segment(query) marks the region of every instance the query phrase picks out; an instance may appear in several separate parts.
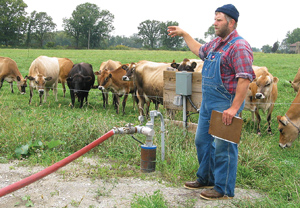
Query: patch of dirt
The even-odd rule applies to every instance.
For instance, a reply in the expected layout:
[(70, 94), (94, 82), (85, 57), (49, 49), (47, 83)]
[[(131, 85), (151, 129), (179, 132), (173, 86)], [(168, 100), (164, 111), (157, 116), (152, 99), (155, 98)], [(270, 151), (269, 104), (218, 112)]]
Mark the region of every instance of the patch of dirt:
[[(253, 190), (247, 190), (236, 188), (236, 195), (233, 200), (213, 201), (202, 200), (199, 196), (201, 189), (197, 190), (189, 190), (182, 187), (171, 187), (169, 183), (164, 182), (160, 183), (154, 180), (143, 180), (139, 178), (126, 178), (108, 179), (104, 180), (100, 179), (92, 179), (86, 176), (84, 172), (86, 167), (92, 165), (99, 165), (99, 161), (88, 158), (83, 158), (82, 160), (73, 162), (53, 173), (27, 186), (0, 198), (0, 207), (4, 207), (8, 208), (15, 207), (25, 208), (28, 201), (21, 198), (28, 195), (35, 208), (49, 208), (53, 207), (60, 208), (69, 207), (96, 208), (111, 208), (115, 207), (120, 208), (125, 208), (130, 207), (135, 196), (153, 195), (155, 191), (159, 190), (167, 201), (170, 207), (191, 207), (194, 203), (194, 207), (233, 207), (232, 201), (237, 200), (249, 200), (258, 199), (264, 197)], [(43, 170), (43, 167), (24, 167), (18, 166), (18, 161), (14, 161), (7, 164), (0, 164), (0, 189), (19, 181), (33, 174)]]

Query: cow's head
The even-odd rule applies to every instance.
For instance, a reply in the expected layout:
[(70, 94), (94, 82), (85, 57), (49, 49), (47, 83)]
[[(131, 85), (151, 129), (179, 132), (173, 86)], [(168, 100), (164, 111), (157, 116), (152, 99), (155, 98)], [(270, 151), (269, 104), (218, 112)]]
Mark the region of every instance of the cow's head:
[(263, 73), (263, 74), (256, 78), (253, 82), (255, 82), (257, 86), (257, 90), (255, 96), (256, 99), (263, 99), (271, 96), (272, 88), (273, 90), (273, 85), (277, 83), (278, 82), (278, 78), (277, 77), (273, 77), (268, 73)]
[(296, 82), (288, 81), (291, 83), (291, 87), (293, 88), (295, 92), (298, 92), (300, 87), (300, 81)]
[(136, 63), (131, 63), (126, 69), (126, 73), (122, 78), (123, 81), (129, 81), (133, 80), (134, 73), (136, 68)]
[(71, 90), (73, 90), (75, 96), (79, 97), (79, 95), (83, 92), (82, 88), (83, 89), (87, 88), (85, 87), (93, 78), (90, 76), (85, 76), (81, 74), (78, 73), (71, 77), (69, 77), (67, 78), (67, 82), (70, 89)]
[(253, 112), (256, 110), (256, 100), (255, 96), (257, 91), (257, 86), (255, 82), (251, 82), (249, 85), (249, 86), (245, 100), (245, 105), (244, 109)]
[(46, 77), (40, 74), (36, 75), (35, 77), (29, 76), (28, 77), (29, 80), (32, 81), (33, 84), (35, 88), (37, 88), (38, 91), (40, 95), (43, 95), (45, 88), (46, 82), (52, 80), (52, 77)]
[(26, 92), (27, 82), (27, 78), (29, 77), (25, 76), (25, 78), (18, 76), (17, 77), (17, 86), (19, 90), (21, 93), (21, 94), (25, 94)]
[(281, 148), (290, 147), (295, 140), (296, 140), (299, 134), (299, 131), (296, 126), (295, 126), (290, 122), (288, 120), (285, 116), (277, 116), (277, 120), (279, 125), (278, 128), (278, 129), (280, 133), (279, 145)]
[(196, 69), (197, 63), (195, 62), (191, 62), (189, 59), (185, 58), (181, 64), (178, 64), (173, 61), (173, 63), (171, 63), (171, 67), (178, 69), (178, 71), (185, 71), (194, 72), (195, 67)]
[(103, 91), (103, 90), (108, 88), (111, 84), (112, 80), (111, 79), (112, 75), (109, 71), (108, 69), (104, 69), (103, 71), (102, 69), (100, 76), (98, 76), (98, 81), (99, 79), (98, 84), (99, 85), (98, 88), (99, 90)]

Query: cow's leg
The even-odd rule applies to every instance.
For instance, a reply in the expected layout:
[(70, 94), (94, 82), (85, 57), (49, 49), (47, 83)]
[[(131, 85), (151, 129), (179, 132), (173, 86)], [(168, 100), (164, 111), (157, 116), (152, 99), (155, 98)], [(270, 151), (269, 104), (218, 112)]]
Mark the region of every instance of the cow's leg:
[(80, 108), (84, 107), (83, 106), (84, 96), (83, 94), (80, 98), (78, 97), (80, 104)]
[[(42, 102), (46, 103), (47, 99), (47, 98), (49, 94), (50, 89), (48, 88), (46, 88), (45, 91), (46, 91), (44, 97), (44, 101)], [(42, 95), (43, 95), (43, 94), (42, 93)]]
[(33, 89), (30, 85), (30, 95), (29, 104), (31, 104), (33, 93)]
[(146, 117), (149, 118), (149, 113), (150, 109), (149, 111), (151, 102), (150, 100), (146, 100)]
[(144, 106), (145, 100), (144, 96), (140, 96), (139, 92), (137, 91), (136, 93), (138, 101), (139, 113), (139, 117), (140, 123), (142, 126), (144, 119)]
[(125, 94), (123, 99), (122, 106), (123, 115), (125, 115), (125, 108), (128, 96), (128, 94), (129, 92)]
[(119, 114), (119, 108), (120, 98), (118, 94), (114, 94), (115, 99), (114, 97), (115, 101), (116, 113)]
[(74, 91), (72, 90), (70, 90), (71, 100), (71, 108), (73, 108), (75, 103), (75, 98)]
[(0, 90), (2, 88), (4, 80), (5, 79), (0, 77)]
[(66, 90), (65, 85), (65, 80), (62, 80), (61, 83), (62, 83), (63, 91), (63, 97), (65, 97)]
[(260, 118), (258, 107), (255, 111), (255, 113), (257, 120), (257, 134), (260, 135), (261, 135), (260, 127), (261, 117)]
[(107, 91), (106, 93), (103, 89), (102, 91), (102, 95), (103, 103), (103, 108), (106, 108), (108, 102), (108, 98)]
[(13, 88), (13, 82), (8, 83), (10, 84), (11, 92), (12, 93), (14, 93)]
[(271, 116), (274, 106), (274, 104), (272, 104), (268, 110), (267, 118), (268, 124), (268, 130), (267, 130), (269, 134), (272, 134), (271, 125)]
[(55, 101), (58, 101), (57, 95), (58, 93), (58, 88), (57, 90), (58, 84), (58, 80), (57, 80), (54, 85), (53, 88), (53, 92), (55, 96)]
[(113, 101), (113, 105), (116, 110), (117, 110), (118, 106), (119, 108), (119, 103), (120, 97), (117, 95), (113, 93), (112, 92)]
[(88, 105), (88, 98), (89, 92), (87, 92), (84, 97), (85, 99), (85, 104)]

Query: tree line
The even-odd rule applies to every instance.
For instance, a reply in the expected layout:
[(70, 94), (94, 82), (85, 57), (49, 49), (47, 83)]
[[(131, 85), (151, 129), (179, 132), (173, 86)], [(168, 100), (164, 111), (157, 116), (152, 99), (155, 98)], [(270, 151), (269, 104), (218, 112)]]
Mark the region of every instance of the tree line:
[[(167, 35), (167, 27), (171, 25), (178, 25), (178, 22), (174, 21), (163, 22), (155, 20), (145, 20), (138, 25), (138, 33), (129, 37), (121, 36), (111, 36), (111, 32), (115, 29), (113, 25), (114, 15), (107, 10), (101, 10), (97, 5), (89, 3), (79, 4), (72, 13), (70, 18), (63, 18), (63, 31), (56, 31), (56, 25), (53, 21), (52, 17), (45, 12), (40, 12), (34, 11), (28, 15), (26, 11), (27, 5), (23, 0), (0, 0), (0, 46), (5, 47), (44, 48), (67, 48), (90, 49), (105, 49), (110, 48), (117, 49), (138, 48), (153, 49), (176, 50), (189, 50), (181, 37), (172, 38)], [(290, 44), (300, 41), (300, 27), (291, 32), (288, 32), (286, 37), (280, 44), (278, 40), (273, 46), (265, 45), (260, 49), (253, 48), (254, 51), (262, 51), (267, 53), (272, 52), (278, 52), (288, 53)], [(204, 34), (205, 38), (211, 38), (215, 37), (213, 25)], [(197, 41), (204, 43), (204, 40), (196, 38)]]

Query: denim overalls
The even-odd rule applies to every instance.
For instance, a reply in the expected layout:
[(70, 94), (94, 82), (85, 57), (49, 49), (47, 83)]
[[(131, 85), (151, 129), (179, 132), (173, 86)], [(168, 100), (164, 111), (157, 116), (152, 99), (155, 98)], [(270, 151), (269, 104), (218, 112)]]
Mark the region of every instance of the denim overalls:
[[(237, 144), (235, 144), (218, 139), (216, 139), (208, 133), (210, 119), (212, 110), (223, 111), (229, 108), (232, 104), (235, 95), (231, 95), (224, 86), (221, 79), (220, 69), (220, 65), (222, 54), (222, 52), (215, 52), (211, 51), (205, 60), (202, 71), (202, 101), (197, 129), (196, 133), (195, 142), (197, 150), (197, 154), (200, 167), (197, 172), (198, 181), (204, 185), (214, 185), (214, 189), (220, 193), (233, 198), (236, 179), (238, 152)], [(237, 40), (243, 37), (237, 37), (228, 43), (223, 49), (224, 52)], [(242, 104), (237, 114), (243, 109), (244, 103)]]

